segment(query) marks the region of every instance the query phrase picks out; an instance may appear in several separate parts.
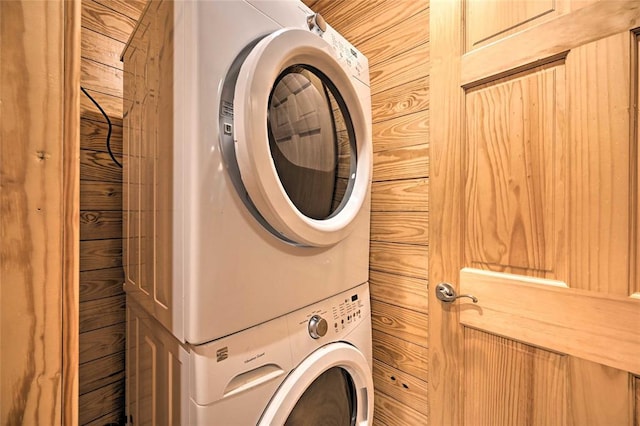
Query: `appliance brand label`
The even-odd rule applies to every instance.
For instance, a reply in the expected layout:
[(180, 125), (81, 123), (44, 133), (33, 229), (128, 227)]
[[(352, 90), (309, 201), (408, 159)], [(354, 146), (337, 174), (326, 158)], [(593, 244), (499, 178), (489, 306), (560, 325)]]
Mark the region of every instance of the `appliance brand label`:
[(224, 347), (222, 348), (217, 350), (216, 352), (217, 362), (220, 362), (227, 359), (228, 357), (228, 347)]

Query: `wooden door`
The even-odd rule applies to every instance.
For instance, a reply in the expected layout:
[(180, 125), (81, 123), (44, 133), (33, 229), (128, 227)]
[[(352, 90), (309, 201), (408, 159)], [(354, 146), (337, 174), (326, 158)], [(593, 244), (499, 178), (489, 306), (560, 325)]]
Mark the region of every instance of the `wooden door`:
[[(638, 102), (640, 1), (531, 0), (527, 1), (436, 0), (431, 3), (431, 222), (429, 324), (430, 338), (430, 423), (436, 425), (629, 425), (640, 422), (640, 297), (638, 179)], [(439, 282), (451, 282), (459, 294), (468, 293), (478, 297), (477, 305), (464, 297), (448, 305), (436, 299), (434, 289)]]

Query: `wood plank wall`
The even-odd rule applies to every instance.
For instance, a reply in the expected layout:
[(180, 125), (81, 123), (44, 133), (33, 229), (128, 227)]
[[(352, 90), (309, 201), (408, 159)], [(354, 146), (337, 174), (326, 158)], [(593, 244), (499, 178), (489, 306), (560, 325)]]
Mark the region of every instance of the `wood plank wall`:
[[(125, 298), (122, 288), (124, 277), (122, 266), (122, 171), (111, 159), (106, 149), (107, 124), (102, 114), (85, 95), (81, 99), (80, 206), (80, 329), (79, 424), (101, 425), (122, 422), (124, 416)], [(81, 84), (108, 114), (113, 125), (111, 140), (112, 150), (119, 162), (122, 151), (122, 64), (118, 58), (144, 7), (145, 0), (82, 0), (81, 57)]]
[(429, 160), (429, 0), (305, 0), (306, 4), (320, 14), (369, 58), (372, 96), (374, 159), (370, 271), (373, 324), (375, 406), (374, 424), (379, 425), (426, 425), (428, 416), (427, 397), (428, 366), (427, 361), (428, 192)]
[(78, 258), (79, 114), (79, 93), (80, 9), (71, 2), (36, 2), (24, 0), (0, 3), (0, 175), (0, 425), (37, 424), (74, 424), (77, 395)]

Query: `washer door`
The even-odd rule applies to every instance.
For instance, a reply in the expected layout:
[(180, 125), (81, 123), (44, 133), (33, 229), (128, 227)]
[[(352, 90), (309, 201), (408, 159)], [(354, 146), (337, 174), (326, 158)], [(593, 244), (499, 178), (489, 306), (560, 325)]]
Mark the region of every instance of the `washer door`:
[(370, 368), (363, 354), (351, 345), (342, 342), (330, 344), (319, 349), (306, 358), (284, 381), (270, 402), (260, 420), (259, 425), (271, 425), (275, 424), (290, 425), (328, 424), (349, 426), (370, 424), (373, 414), (373, 385)]
[[(228, 164), (235, 161), (241, 181), (240, 196), (245, 191), (264, 225), (277, 236), (294, 244), (323, 247), (335, 244), (347, 236), (368, 194), (371, 177), (371, 137), (364, 111), (350, 77), (335, 58), (333, 50), (326, 41), (311, 32), (299, 29), (283, 29), (269, 35), (247, 49), (235, 71), (230, 71), (225, 87), (232, 80), (234, 88), (230, 106), (224, 89), (221, 110), (221, 139), (233, 137), (233, 155), (225, 155)], [(232, 149), (228, 145), (223, 142), (223, 151)], [(227, 97), (232, 94), (226, 89)]]

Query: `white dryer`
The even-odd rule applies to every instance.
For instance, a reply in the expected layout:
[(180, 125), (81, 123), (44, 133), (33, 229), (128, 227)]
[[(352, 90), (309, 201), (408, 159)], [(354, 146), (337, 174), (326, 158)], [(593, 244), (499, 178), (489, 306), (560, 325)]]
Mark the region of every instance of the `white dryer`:
[(134, 302), (128, 304), (128, 322), (129, 332), (127, 362), (127, 416), (133, 424), (172, 424), (213, 426), (254, 425), (369, 425), (372, 421), (374, 400), (372, 374), (371, 322), (368, 283), (257, 326), (209, 343), (197, 346), (182, 343), (162, 327), (153, 325), (157, 322)]
[(125, 111), (124, 231), (125, 291), (182, 341), (199, 344), (251, 327), (367, 281), (368, 273), (371, 169), (372, 155), (368, 59), (298, 0), (262, 1), (160, 1), (150, 2), (123, 54)]

